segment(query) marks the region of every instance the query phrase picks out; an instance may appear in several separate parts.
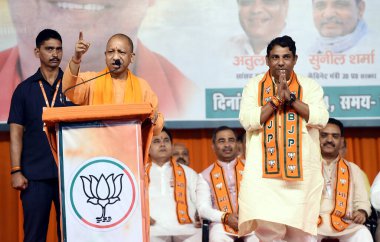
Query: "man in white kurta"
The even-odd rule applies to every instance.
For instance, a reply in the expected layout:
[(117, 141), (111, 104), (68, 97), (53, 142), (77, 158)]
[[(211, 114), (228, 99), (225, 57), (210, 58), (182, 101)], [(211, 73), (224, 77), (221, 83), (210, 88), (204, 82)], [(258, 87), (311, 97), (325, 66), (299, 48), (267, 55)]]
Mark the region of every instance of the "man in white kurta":
[[(330, 118), (325, 128), (320, 131), (320, 144), (323, 161), (322, 165), (323, 167), (324, 187), (322, 195), (320, 215), (320, 220), (318, 228), (318, 242), (325, 238), (335, 238), (342, 242), (360, 242), (364, 241), (369, 242), (373, 241), (370, 231), (363, 224), (371, 213), (371, 206), (361, 169), (357, 165), (342, 158), (339, 153), (340, 147), (343, 141), (344, 129), (343, 125), (338, 119)], [(347, 179), (343, 175), (348, 172)], [(342, 214), (339, 216), (331, 217), (336, 214)], [(335, 207), (338, 202), (340, 207)], [(342, 227), (341, 224), (347, 224)], [(341, 213), (340, 210), (346, 211)], [(344, 189), (345, 185), (348, 188)]]
[(201, 237), (201, 229), (195, 227), (194, 223), (195, 219), (196, 205), (196, 189), (198, 174), (188, 166), (180, 165), (184, 171), (186, 179), (186, 199), (188, 211), (192, 223), (179, 224), (177, 213), (177, 205), (174, 196), (174, 184), (172, 162), (170, 161), (172, 153), (172, 140), (171, 135), (165, 127), (159, 135), (153, 137), (149, 153), (152, 163), (148, 166), (147, 173), (149, 177), (149, 204), (151, 220), (150, 233), (150, 242), (170, 242), (175, 241), (198, 242)]
[[(244, 87), (239, 116), (241, 123), (247, 132), (246, 161), (239, 197), (239, 233), (244, 234), (254, 231), (261, 241), (272, 241), (282, 239), (293, 242), (300, 241), (314, 241), (317, 233), (317, 220), (319, 212), (323, 180), (321, 172), (321, 157), (319, 143), (319, 129), (325, 125), (328, 119), (328, 113), (323, 98), (323, 91), (320, 85), (311, 79), (299, 76), (294, 73), (293, 68), (297, 61), (295, 42), (288, 35), (272, 40), (268, 46), (266, 60), (269, 70), (266, 74), (255, 77)], [(302, 174), (298, 180), (287, 180), (282, 177), (274, 178), (263, 178), (264, 170), (263, 157), (267, 151), (263, 149), (265, 130), (269, 128), (270, 124), (263, 125), (272, 118), (278, 127), (276, 142), (278, 152), (282, 152), (289, 146), (279, 139), (290, 133), (295, 133), (300, 141), (298, 147), (302, 147), (298, 158), (302, 164), (299, 168)], [(281, 118), (286, 116), (280, 114), (286, 109), (292, 110), (293, 117), (298, 117), (298, 130), (282, 130), (286, 124)], [(264, 95), (263, 93), (274, 96), (265, 99), (266, 103), (259, 102), (259, 95)], [(271, 82), (259, 92), (259, 85), (263, 80)], [(297, 90), (290, 92), (290, 88), (293, 84), (300, 85)], [(303, 133), (298, 133), (301, 128)], [(280, 167), (284, 165), (278, 162)]]
[[(213, 142), (212, 147), (217, 157), (217, 161), (200, 173), (197, 186), (197, 208), (201, 217), (211, 221), (209, 240), (211, 242), (232, 242), (239, 237), (230, 228), (227, 232), (223, 225), (228, 225), (233, 229), (237, 229), (238, 217), (238, 188), (241, 177), (241, 173), (244, 168), (244, 162), (238, 157), (237, 140), (235, 132), (230, 128), (226, 126), (221, 126), (214, 131), (212, 139)], [(223, 185), (222, 179), (224, 180), (224, 184), (228, 193), (223, 195), (228, 196), (229, 204), (233, 211), (230, 212), (222, 210), (218, 204), (218, 199), (214, 190)], [(247, 242), (259, 242), (258, 238), (252, 234), (242, 239)], [(212, 182), (212, 176), (217, 176), (220, 178), (219, 182)], [(215, 166), (219, 166), (221, 173), (215, 171)]]

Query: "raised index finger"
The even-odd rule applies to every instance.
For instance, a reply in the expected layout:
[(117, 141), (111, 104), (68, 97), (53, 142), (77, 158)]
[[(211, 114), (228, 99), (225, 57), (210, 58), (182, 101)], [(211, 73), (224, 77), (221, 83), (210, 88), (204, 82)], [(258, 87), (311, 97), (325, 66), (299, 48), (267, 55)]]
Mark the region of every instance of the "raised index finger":
[(79, 40), (83, 40), (83, 33), (81, 31), (79, 34)]

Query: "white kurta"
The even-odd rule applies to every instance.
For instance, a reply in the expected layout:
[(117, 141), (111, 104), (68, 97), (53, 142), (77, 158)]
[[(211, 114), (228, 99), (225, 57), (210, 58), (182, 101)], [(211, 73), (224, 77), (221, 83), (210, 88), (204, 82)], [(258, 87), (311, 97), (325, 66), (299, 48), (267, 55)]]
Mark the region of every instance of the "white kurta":
[[(337, 231), (332, 227), (331, 222), (330, 215), (334, 209), (335, 203), (335, 196), (336, 192), (335, 188), (337, 163), (338, 158), (328, 165), (324, 160), (323, 162), (323, 173), (325, 180), (325, 184), (322, 196), (320, 215), (322, 219), (322, 223), (318, 228), (318, 235), (321, 235), (331, 237), (336, 237), (349, 234), (352, 234), (360, 229), (366, 229), (364, 225), (360, 224), (356, 224), (349, 220), (347, 221), (350, 225), (344, 230), (340, 232)], [(348, 205), (346, 215), (351, 217), (353, 212), (360, 209), (366, 211), (367, 215), (371, 215), (371, 206), (361, 170), (357, 165), (351, 162), (348, 162), (350, 173), (350, 187), (348, 199)], [(329, 181), (331, 185), (328, 185)], [(368, 233), (370, 237), (369, 230)]]
[(260, 122), (261, 107), (258, 104), (258, 84), (263, 77), (263, 74), (254, 78), (245, 86), (242, 97), (239, 120), (247, 132), (246, 155), (246, 161), (244, 173), (239, 195), (239, 230), (242, 235), (250, 232), (256, 228), (255, 220), (258, 219), (283, 224), (297, 228), (314, 235), (317, 235), (317, 222), (320, 206), (320, 201), (323, 184), (323, 179), (321, 171), (321, 157), (319, 141), (319, 129), (325, 126), (329, 116), (323, 98), (323, 91), (320, 85), (313, 80), (305, 77), (298, 76), (298, 79), (303, 89), (303, 102), (309, 106), (309, 119), (307, 123), (304, 119), (302, 125), (302, 145), (303, 181), (286, 181), (279, 179), (262, 178), (262, 138), (263, 128)]
[[(151, 236), (165, 236), (188, 235), (196, 234), (200, 229), (195, 228), (193, 224), (179, 224), (176, 211), (176, 203), (174, 199), (174, 180), (172, 169), (170, 162), (167, 162), (161, 167), (153, 163), (150, 169), (149, 197), (150, 215), (156, 222), (153, 226), (150, 227)], [(187, 193), (187, 200), (189, 215), (193, 222), (195, 221), (196, 203), (196, 188), (198, 176), (196, 172), (187, 166), (181, 165), (184, 169), (186, 177)]]

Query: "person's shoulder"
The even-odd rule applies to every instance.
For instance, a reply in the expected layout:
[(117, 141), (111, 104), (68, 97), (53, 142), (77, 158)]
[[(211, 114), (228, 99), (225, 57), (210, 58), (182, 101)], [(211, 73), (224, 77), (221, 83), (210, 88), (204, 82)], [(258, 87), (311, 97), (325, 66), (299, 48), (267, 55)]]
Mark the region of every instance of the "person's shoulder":
[(361, 172), (363, 172), (361, 168), (355, 163), (353, 161), (349, 161), (345, 159), (344, 159), (348, 165), (349, 165), (351, 169)]
[(266, 73), (262, 73), (258, 74), (250, 79), (248, 82), (248, 84), (253, 83), (259, 83), (263, 78), (265, 74)]
[(30, 87), (33, 83), (37, 83), (38, 79), (39, 81), (39, 77), (38, 70), (36, 73), (30, 76), (24, 80), (19, 83), (16, 89), (22, 89)]
[(188, 174), (195, 175), (193, 174), (197, 175), (197, 172), (195, 170), (188, 166), (183, 164), (178, 164), (184, 169), (185, 173), (190, 173)]
[(321, 86), (316, 80), (306, 76), (297, 74), (297, 78), (299, 82), (302, 85), (300, 86), (304, 85)]
[(211, 171), (214, 167), (215, 163), (213, 161), (213, 163), (203, 170), (201, 173), (203, 176), (207, 176)]

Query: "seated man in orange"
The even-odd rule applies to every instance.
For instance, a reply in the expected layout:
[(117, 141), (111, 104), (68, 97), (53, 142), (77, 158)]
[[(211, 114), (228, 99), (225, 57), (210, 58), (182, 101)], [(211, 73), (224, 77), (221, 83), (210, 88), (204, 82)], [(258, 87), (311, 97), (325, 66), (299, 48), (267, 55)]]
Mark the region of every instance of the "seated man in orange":
[[(163, 117), (158, 111), (158, 102), (156, 94), (152, 90), (148, 83), (144, 80), (132, 74), (127, 67), (134, 61), (133, 42), (129, 37), (123, 34), (115, 34), (108, 40), (105, 55), (107, 68), (100, 72), (89, 72), (79, 73), (80, 64), (82, 57), (87, 51), (91, 43), (84, 41), (82, 32), (80, 32), (78, 42), (76, 43), (74, 55), (65, 71), (63, 78), (63, 89), (68, 98), (76, 104), (83, 105), (120, 104), (143, 103), (147, 103), (151, 104), (155, 111), (154, 115), (151, 118), (154, 125), (155, 125), (154, 132), (159, 134), (163, 125)], [(105, 74), (89, 82), (84, 82), (102, 74)]]

